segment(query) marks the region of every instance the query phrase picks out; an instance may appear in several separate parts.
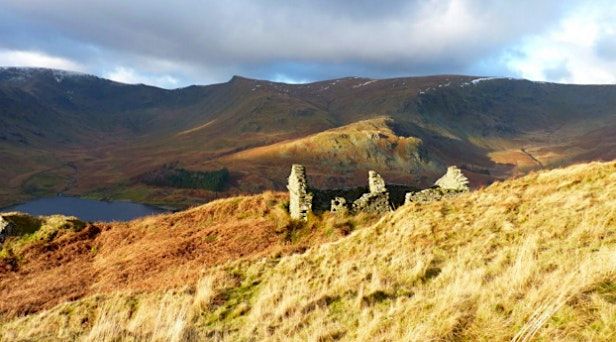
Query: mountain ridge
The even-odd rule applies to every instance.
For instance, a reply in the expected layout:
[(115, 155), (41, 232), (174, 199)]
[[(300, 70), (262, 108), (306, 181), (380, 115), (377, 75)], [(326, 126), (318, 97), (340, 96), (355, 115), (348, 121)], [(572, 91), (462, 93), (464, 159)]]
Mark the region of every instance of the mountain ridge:
[[(616, 142), (610, 136), (615, 128), (616, 86), (593, 86), (565, 85), (499, 78), (447, 75), (376, 80), (350, 77), (304, 84), (288, 84), (237, 77), (225, 83), (168, 90), (142, 85), (128, 85), (93, 77), (69, 77), (60, 82), (53, 77), (53, 70), (44, 69), (19, 82), (8, 82), (0, 69), (0, 166), (0, 205), (59, 192), (75, 195), (129, 199), (156, 204), (191, 205), (226, 195), (284, 189), (284, 176), (293, 160), (286, 159), (255, 174), (259, 166), (251, 161), (231, 168), (232, 182), (224, 194), (145, 186), (130, 180), (169, 163), (179, 163), (183, 168), (204, 171), (225, 168), (226, 156), (246, 150), (304, 138), (325, 131), (380, 117), (390, 117), (396, 136), (420, 139), (434, 167), (425, 181), (429, 181), (450, 164), (463, 165), (479, 181), (475, 186), (540, 167), (554, 167), (578, 161), (612, 158)], [(338, 178), (342, 186), (358, 186), (358, 177)], [(399, 181), (410, 182), (421, 177), (391, 175)], [(370, 165), (358, 163), (357, 172), (366, 172)], [(317, 164), (310, 167), (317, 173), (327, 169)], [(315, 185), (328, 185), (327, 174)], [(541, 163), (529, 162), (533, 157)], [(386, 174), (392, 170), (376, 170)]]
[(482, 81), (497, 80), (505, 80), (526, 81), (541, 84), (568, 85), (579, 86), (611, 86), (615, 84), (595, 83), (568, 83), (549, 81), (540, 81), (523, 78), (507, 76), (497, 76), (457, 74), (448, 74), (450, 73), (410, 76), (400, 76), (380, 78), (357, 76), (343, 76), (335, 78), (296, 83), (279, 81), (249, 77), (237, 74), (230, 77), (228, 81), (224, 82), (217, 82), (205, 84), (198, 83), (190, 84), (176, 88), (166, 88), (144, 83), (128, 83), (112, 80), (99, 75), (73, 70), (43, 67), (12, 66), (9, 65), (5, 66), (0, 66), (0, 72), (13, 71), (42, 72), (51, 72), (55, 74), (67, 76), (81, 76), (97, 78), (121, 84), (130, 85), (141, 85), (164, 90), (174, 91), (192, 87), (204, 87), (221, 84), (230, 83), (234, 81), (245, 81), (264, 82), (295, 86), (309, 85), (319, 83), (330, 83), (335, 81), (354, 80), (379, 81), (396, 80), (418, 78), (447, 77), (460, 77), (471, 78), (472, 85)]

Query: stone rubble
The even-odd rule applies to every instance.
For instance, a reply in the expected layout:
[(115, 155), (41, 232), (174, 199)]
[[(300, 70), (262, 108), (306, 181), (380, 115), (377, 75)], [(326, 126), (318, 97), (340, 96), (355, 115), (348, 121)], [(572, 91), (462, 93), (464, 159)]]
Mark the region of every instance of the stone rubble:
[(450, 166), (447, 170), (446, 174), (435, 182), (435, 187), (422, 190), (418, 192), (411, 192), (406, 194), (405, 199), (405, 204), (412, 203), (425, 203), (439, 200), (446, 197), (450, 197), (460, 193), (470, 191), (468, 186), (469, 182), (468, 178), (464, 175), (460, 169), (455, 166)]

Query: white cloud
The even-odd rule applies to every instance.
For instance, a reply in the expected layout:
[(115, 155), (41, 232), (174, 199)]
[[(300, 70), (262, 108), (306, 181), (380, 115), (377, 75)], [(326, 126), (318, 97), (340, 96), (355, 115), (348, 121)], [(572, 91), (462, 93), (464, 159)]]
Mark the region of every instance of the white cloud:
[[(522, 77), (539, 80), (582, 83), (611, 83), (616, 79), (616, 6), (613, 0), (582, 1), (534, 0), (499, 1), (471, 0), (402, 0), (383, 2), (368, 0), (347, 1), (317, 0), (280, 1), (274, 0), (238, 0), (230, 2), (187, 0), (171, 4), (163, 0), (92, 0), (85, 2), (66, 0), (1, 0), (4, 11), (0, 11), (0, 45), (15, 50), (26, 50), (33, 46), (51, 56), (61, 55), (88, 66), (87, 71), (128, 83), (148, 83), (166, 87), (176, 87), (191, 82), (206, 83), (227, 81), (233, 74), (284, 81), (297, 82), (354, 75), (374, 78), (445, 73), (466, 73)], [(57, 62), (55, 67), (77, 69), (73, 66)]]
[(69, 59), (46, 54), (42, 52), (32, 51), (8, 50), (0, 50), (0, 65), (4, 66), (27, 67), (37, 67), (59, 69), (78, 71), (84, 71), (85, 67), (82, 65)]
[(519, 53), (507, 59), (507, 64), (510, 69), (522, 77), (534, 80), (584, 84), (592, 83), (601, 84), (607, 84), (616, 83), (616, 56), (609, 58), (604, 57), (596, 45), (603, 42), (606, 37), (613, 36), (616, 31), (616, 4), (606, 2), (597, 7), (586, 4), (573, 8), (568, 15), (564, 16), (558, 25), (544, 34), (534, 36), (528, 39), (519, 49)]
[(135, 69), (120, 66), (115, 68), (110, 72), (104, 75), (104, 77), (117, 82), (132, 84), (146, 84), (166, 88), (177, 88), (180, 82), (174, 77), (167, 75), (148, 75), (142, 74), (134, 70)]
[[(145, 68), (138, 60), (147, 59), (168, 61), (181, 67), (179, 77), (176, 69), (172, 75), (182, 80), (182, 76), (198, 80), (227, 81), (232, 74), (271, 78), (280, 73), (294, 79), (326, 78), (353, 75), (376, 77), (438, 73), (463, 73), (478, 62), (499, 54), (503, 49), (519, 42), (521, 37), (550, 27), (560, 17), (563, 5), (557, 0), (521, 0), (509, 2), (474, 0), (402, 0), (383, 2), (368, 0), (354, 1), (312, 0), (283, 1), (271, 0), (241, 0), (226, 2), (187, 0), (171, 4), (163, 0), (92, 0), (85, 2), (65, 0), (50, 1), (44, 0), (5, 0), (3, 5), (8, 13), (4, 31), (24, 31), (25, 22), (33, 22), (40, 26), (32, 29), (31, 34), (5, 35), (6, 44), (31, 44), (46, 45), (49, 40), (58, 39), (62, 44), (52, 45), (49, 49), (70, 49), (88, 63), (102, 58), (104, 64), (111, 60), (142, 75), (171, 74), (168, 70)], [(314, 75), (306, 75), (302, 69), (307, 65), (319, 66), (310, 70)], [(90, 69), (113, 70), (99, 65)], [(2, 25), (0, 21), (0, 45), (2, 45)], [(28, 20), (11, 22), (13, 17)], [(111, 58), (110, 54), (119, 55), (121, 60)], [(289, 63), (295, 66), (284, 69)]]
[(291, 77), (288, 76), (284, 74), (276, 73), (271, 79), (271, 81), (276, 82), (278, 82), (290, 84), (302, 84), (310, 82), (310, 80)]

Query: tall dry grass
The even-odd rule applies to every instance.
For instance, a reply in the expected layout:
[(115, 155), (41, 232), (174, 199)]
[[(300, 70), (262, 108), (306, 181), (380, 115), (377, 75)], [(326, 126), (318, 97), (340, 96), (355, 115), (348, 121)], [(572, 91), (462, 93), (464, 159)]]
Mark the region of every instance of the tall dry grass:
[[(563, 340), (610, 341), (616, 339), (616, 162), (580, 165), (495, 184), (483, 190), (427, 205), (408, 205), (383, 218), (372, 227), (358, 230), (346, 238), (310, 249), (303, 254), (232, 263), (207, 271), (197, 286), (180, 291), (129, 295), (114, 308), (114, 296), (99, 298), (96, 306), (86, 300), (75, 303), (72, 313), (62, 316), (62, 307), (4, 323), (1, 337), (61, 339), (65, 337), (112, 339), (222, 340), (321, 341), (335, 340), (386, 341), (425, 341), (448, 340), (498, 341)], [(90, 314), (93, 324), (78, 325), (73, 323)]]

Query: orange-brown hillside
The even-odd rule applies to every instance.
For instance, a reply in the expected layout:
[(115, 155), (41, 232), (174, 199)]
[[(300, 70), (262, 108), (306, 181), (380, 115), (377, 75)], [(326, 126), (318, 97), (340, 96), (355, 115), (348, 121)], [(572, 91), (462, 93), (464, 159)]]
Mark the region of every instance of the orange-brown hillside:
[(192, 283), (198, 278), (200, 269), (232, 260), (301, 251), (313, 244), (332, 239), (344, 232), (340, 229), (316, 230), (309, 226), (298, 226), (289, 220), (285, 206), (287, 194), (269, 192), (261, 195), (220, 200), (182, 212), (148, 217), (129, 222), (101, 223), (83, 223), (75, 219), (58, 216), (35, 218), (22, 214), (11, 214), (6, 216), (24, 230), (22, 235), (7, 240), (0, 252), (0, 315), (24, 314), (38, 311), (68, 300), (74, 300), (87, 295), (122, 290), (148, 291), (171, 288)]

